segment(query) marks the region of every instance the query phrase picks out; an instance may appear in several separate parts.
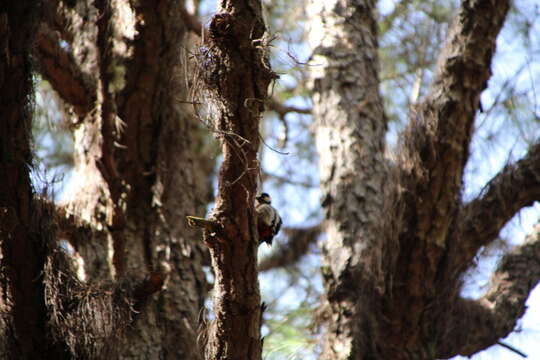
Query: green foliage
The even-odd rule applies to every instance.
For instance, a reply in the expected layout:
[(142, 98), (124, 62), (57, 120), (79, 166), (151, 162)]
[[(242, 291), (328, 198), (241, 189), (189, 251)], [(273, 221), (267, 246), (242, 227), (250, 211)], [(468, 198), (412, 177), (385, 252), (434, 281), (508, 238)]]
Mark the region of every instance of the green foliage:
[(265, 338), (264, 347), (265, 354), (263, 358), (268, 360), (297, 359), (306, 359), (313, 354), (315, 350), (316, 342), (312, 340), (308, 330), (313, 312), (312, 308), (306, 304), (300, 304), (300, 306), (293, 310), (287, 312), (280, 317), (270, 318), (264, 323), (268, 329), (269, 333)]
[(265, 336), (263, 352), (263, 359), (273, 360), (292, 359), (314, 359), (320, 350), (321, 340), (315, 330), (315, 321), (314, 316), (317, 312), (322, 292), (321, 282), (318, 268), (319, 262), (318, 256), (309, 255), (296, 264), (287, 268), (277, 269), (261, 275), (261, 285), (265, 303), (269, 305), (264, 314), (263, 336)]

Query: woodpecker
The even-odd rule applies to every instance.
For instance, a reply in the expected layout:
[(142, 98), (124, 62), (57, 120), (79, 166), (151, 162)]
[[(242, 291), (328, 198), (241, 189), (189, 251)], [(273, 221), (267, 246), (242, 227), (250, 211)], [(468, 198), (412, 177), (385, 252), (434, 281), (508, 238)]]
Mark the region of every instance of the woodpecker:
[(263, 193), (256, 197), (256, 204), (255, 209), (257, 213), (259, 238), (259, 245), (265, 242), (271, 247), (273, 239), (280, 229), (282, 224), (282, 219), (277, 211), (271, 204), (271, 199), (270, 195), (266, 193)]

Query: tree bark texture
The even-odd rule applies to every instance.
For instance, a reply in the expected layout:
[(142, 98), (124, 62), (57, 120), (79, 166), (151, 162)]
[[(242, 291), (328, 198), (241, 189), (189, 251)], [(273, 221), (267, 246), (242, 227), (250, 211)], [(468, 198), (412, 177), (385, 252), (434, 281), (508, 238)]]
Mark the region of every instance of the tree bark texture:
[[(317, 143), (320, 160), (322, 202), (327, 218), (327, 240), (323, 247), (323, 276), (327, 293), (326, 316), (328, 331), (322, 359), (428, 359), (472, 354), (494, 344), (511, 331), (522, 314), (524, 301), (538, 279), (536, 266), (523, 282), (514, 276), (536, 253), (536, 241), (530, 241), (509, 255), (494, 275), (493, 286), (482, 299), (476, 301), (460, 299), (461, 277), (481, 247), (494, 240), (504, 224), (523, 207), (539, 199), (540, 180), (537, 145), (533, 146), (526, 157), (502, 170), (491, 182), (483, 196), (465, 205), (461, 200), (463, 171), (467, 161), (474, 120), (481, 92), (486, 88), (497, 36), (509, 9), (509, 1), (464, 1), (449, 33), (440, 55), (435, 76), (427, 96), (412, 115), (408, 127), (400, 136), (401, 144), (393, 161), (383, 158), (384, 136), (386, 126), (382, 102), (378, 93), (376, 25), (374, 15), (374, 1), (351, 1), (313, 2), (311, 41), (314, 51), (311, 70)], [(480, 216), (486, 212), (494, 214), (491, 222)], [(466, 328), (475, 333), (471, 338), (462, 335)]]
[(62, 359), (66, 354), (61, 346), (51, 346), (48, 342), (48, 332), (43, 279), (43, 273), (47, 255), (47, 232), (50, 219), (32, 204), (34, 195), (29, 172), (32, 165), (31, 142), (31, 125), (33, 88), (30, 55), (32, 43), (32, 35), (36, 30), (39, 17), (40, 3), (33, 1), (20, 1), (0, 6), (0, 92), (2, 96), (0, 103), (0, 172), (0, 236), (1, 245), (0, 256), (2, 272), (0, 287), (1, 291), (0, 308), (0, 331), (1, 337), (0, 354), (1, 358), (34, 359), (44, 357)]
[[(28, 335), (28, 351), (36, 351), (48, 345), (43, 327), (48, 317), (58, 344), (63, 342), (62, 335), (76, 333), (78, 327), (93, 329), (104, 319), (116, 319), (115, 314), (124, 311), (115, 305), (117, 294), (128, 311), (118, 324), (104, 326), (92, 340), (100, 345), (85, 343), (83, 336), (67, 346), (74, 357), (144, 359), (202, 359), (196, 340), (197, 318), (207, 291), (202, 265), (206, 250), (186, 227), (184, 215), (203, 212), (208, 189), (208, 164), (196, 165), (210, 160), (195, 158), (201, 146), (195, 119), (177, 98), (187, 98), (183, 74), (187, 65), (182, 63), (182, 46), (185, 40), (185, 27), (181, 18), (182, 4), (175, 1), (144, 1), (136, 3), (119, 0), (94, 2), (51, 1), (44, 4), (35, 53), (43, 77), (49, 81), (64, 101), (75, 139), (75, 171), (68, 199), (64, 205), (55, 209), (60, 239), (69, 241), (84, 264), (78, 268), (79, 277), (63, 281), (62, 272), (71, 273), (62, 261), (39, 259), (39, 242), (30, 239), (18, 242), (22, 247), (16, 255), (9, 242), (4, 242), (3, 254), (9, 254), (5, 259), (36, 257), (35, 267), (27, 266), (22, 273), (30, 291), (42, 296), (27, 294), (22, 302), (14, 295), (12, 301), (14, 325), (21, 323), (17, 309), (27, 308), (28, 328), (42, 337), (42, 343)], [(20, 199), (5, 200), (27, 207), (32, 198), (27, 167), (30, 160), (28, 121), (16, 121), (15, 114), (25, 114), (22, 101), (30, 91), (29, 70), (20, 64), (26, 64), (30, 35), (35, 28), (29, 27), (18, 33), (20, 50), (9, 52), (17, 55), (18, 73), (8, 67), (2, 70), (14, 74), (3, 86), (12, 87), (16, 84), (21, 91), (15, 93), (13, 103), (20, 102), (19, 110), (12, 108), (13, 119), (2, 133), (19, 134), (20, 138), (2, 153), (15, 157), (16, 161), (1, 163), (17, 169), (11, 182), (26, 184), (27, 190), (14, 192)], [(67, 308), (53, 297), (79, 303), (76, 288), (99, 299), (104, 306), (91, 309), (92, 314), (52, 316), (51, 311)], [(44, 299), (43, 289), (31, 281), (38, 278), (45, 263), (50, 267), (49, 298)], [(30, 219), (30, 210), (12, 210), (13, 204), (2, 207), (16, 212), (8, 218), (26, 225)], [(54, 286), (63, 282), (73, 284), (72, 294), (65, 290), (60, 297)], [(24, 226), (17, 226), (21, 238), (27, 237)]]
[(207, 95), (215, 108), (213, 128), (222, 144), (223, 162), (219, 174), (218, 193), (212, 217), (218, 228), (215, 232), (205, 231), (205, 242), (210, 248), (215, 279), (213, 300), (215, 319), (209, 327), (207, 337), (206, 359), (238, 359), (255, 360), (261, 358), (262, 344), (260, 333), (262, 311), (257, 274), (257, 251), (259, 243), (254, 205), (255, 197), (258, 189), (259, 167), (257, 156), (259, 145), (259, 124), (267, 97), (268, 86), (274, 75), (269, 66), (266, 50), (265, 29), (260, 2), (255, 0), (234, 0), (220, 2), (216, 13), (211, 20), (209, 28), (210, 40), (201, 47), (200, 64)]
[[(70, 358), (105, 359), (261, 359), (260, 331), (262, 312), (257, 275), (258, 234), (253, 200), (259, 189), (259, 125), (271, 81), (276, 78), (268, 63), (268, 39), (258, 0), (221, 0), (198, 50), (195, 70), (183, 61), (187, 27), (200, 28), (177, 1), (98, 0), (94, 2), (55, 0), (40, 4), (23, 0), (0, 6), (0, 257), (2, 268), (0, 272), (0, 357), (9, 359)], [(311, 18), (313, 112), (315, 117), (327, 240), (323, 246), (324, 314), (327, 324), (322, 359), (430, 359), (475, 354), (510, 333), (524, 312), (528, 294), (540, 280), (538, 224), (522, 245), (505, 255), (493, 275), (489, 290), (477, 301), (459, 297), (462, 275), (481, 248), (495, 239), (503, 225), (523, 207), (540, 200), (540, 144), (534, 144), (524, 158), (497, 173), (477, 199), (465, 204), (461, 198), (463, 175), (481, 92), (486, 88), (497, 35), (509, 10), (509, 0), (464, 0), (439, 57), (436, 74), (426, 97), (414, 110), (394, 160), (384, 157), (386, 120), (378, 86), (377, 29), (374, 0), (335, 0), (310, 4)], [(56, 205), (33, 193), (29, 172), (32, 162), (30, 142), (32, 77), (30, 55), (32, 49), (42, 77), (50, 82), (65, 103), (65, 113), (75, 138), (75, 171), (66, 204)], [(203, 214), (213, 160), (200, 156), (204, 134), (182, 100), (189, 99), (185, 78), (191, 72), (200, 74), (206, 98), (200, 100), (211, 105), (211, 129), (221, 142), (223, 155), (215, 207), (202, 241), (185, 227), (184, 215)], [(214, 318), (197, 344), (197, 319), (208, 289), (201, 266), (209, 248), (215, 277)], [(297, 247), (302, 251), (321, 230), (319, 226), (298, 230)], [(294, 257), (279, 256), (266, 266), (294, 261)], [(70, 258), (59, 244), (67, 240), (75, 250)]]
[(376, 355), (372, 338), (375, 334), (375, 323), (370, 305), (375, 301), (374, 293), (382, 284), (381, 253), (385, 241), (381, 235), (382, 192), (387, 173), (383, 159), (386, 124), (379, 91), (376, 23), (372, 15), (375, 1), (354, 2), (332, 1), (328, 2), (312, 2), (311, 7), (313, 19), (312, 28), (321, 31), (312, 31), (310, 39), (315, 55), (312, 61), (312, 84), (314, 104), (313, 111), (316, 123), (316, 144), (320, 159), (319, 164), (323, 206), (327, 217), (326, 229), (327, 239), (323, 248), (323, 275), (330, 314), (328, 321), (329, 330), (323, 355), (323, 359), (348, 359), (353, 354)]

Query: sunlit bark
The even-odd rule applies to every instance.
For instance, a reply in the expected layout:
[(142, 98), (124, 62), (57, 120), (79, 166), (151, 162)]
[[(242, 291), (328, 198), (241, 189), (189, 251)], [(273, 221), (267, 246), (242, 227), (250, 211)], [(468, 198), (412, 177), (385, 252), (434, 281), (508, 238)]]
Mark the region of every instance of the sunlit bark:
[[(313, 4), (311, 41), (315, 52), (311, 65), (317, 144), (320, 157), (321, 187), (327, 219), (327, 239), (323, 247), (323, 273), (328, 303), (326, 308), (327, 334), (322, 359), (429, 359), (464, 354), (469, 355), (495, 343), (511, 331), (516, 321), (523, 313), (523, 302), (532, 288), (519, 281), (497, 285), (484, 299), (477, 302), (459, 299), (460, 279), (481, 246), (493, 241), (503, 225), (520, 209), (539, 199), (538, 187), (540, 183), (537, 167), (538, 145), (534, 146), (523, 160), (504, 169), (489, 185), (485, 194), (467, 205), (461, 202), (462, 180), (481, 92), (486, 88), (497, 37), (509, 9), (509, 1), (464, 1), (440, 54), (435, 76), (425, 99), (416, 106), (407, 128), (401, 135), (397, 154), (390, 164), (383, 156), (385, 125), (381, 99), (378, 94), (376, 29), (373, 1), (336, 1)], [(507, 255), (504, 268), (496, 272), (494, 279), (508, 279), (509, 274), (537, 252), (535, 245), (528, 245), (516, 250), (524, 256)], [(525, 295), (515, 304), (520, 310), (510, 312), (507, 306), (512, 290)], [(533, 267), (528, 284), (538, 283), (537, 269)], [(461, 319), (475, 319), (479, 325), (475, 328)], [(476, 333), (466, 339), (459, 334), (469, 331)], [(496, 308), (487, 312), (486, 301)], [(484, 211), (494, 215), (490, 218), (483, 217)]]

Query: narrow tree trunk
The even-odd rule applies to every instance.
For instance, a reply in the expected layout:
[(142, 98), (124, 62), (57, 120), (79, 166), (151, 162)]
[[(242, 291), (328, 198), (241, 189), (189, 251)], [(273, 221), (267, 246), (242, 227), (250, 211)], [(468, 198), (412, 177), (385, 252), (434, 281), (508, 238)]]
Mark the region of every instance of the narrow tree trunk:
[(268, 94), (268, 85), (275, 75), (270, 69), (266, 53), (265, 30), (260, 1), (255, 0), (233, 0), (220, 3), (217, 14), (213, 17), (209, 28), (210, 42), (200, 56), (205, 60), (201, 65), (208, 92), (215, 101), (214, 127), (221, 140), (224, 160), (219, 173), (218, 195), (212, 216), (218, 228), (214, 233), (207, 231), (204, 239), (210, 249), (215, 277), (214, 296), (214, 307), (215, 319), (209, 329), (206, 359), (253, 360), (261, 359), (262, 342), (260, 332), (262, 314), (257, 271), (257, 251), (259, 243), (254, 205), (255, 197), (258, 190), (259, 166), (257, 155), (259, 144), (259, 123)]

